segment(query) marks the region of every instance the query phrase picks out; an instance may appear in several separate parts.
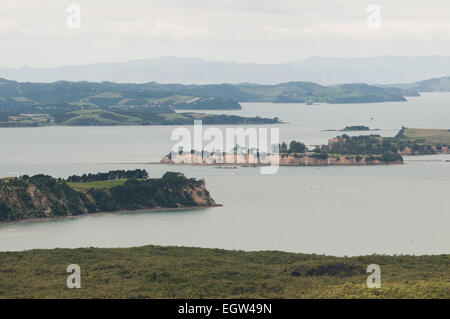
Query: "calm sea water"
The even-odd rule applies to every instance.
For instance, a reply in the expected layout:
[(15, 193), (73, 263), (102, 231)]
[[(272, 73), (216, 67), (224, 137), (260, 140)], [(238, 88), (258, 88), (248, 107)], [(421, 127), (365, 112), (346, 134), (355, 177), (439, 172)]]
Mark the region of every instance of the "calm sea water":
[[(22, 250), (36, 248), (75, 247), (124, 247), (151, 244), (208, 247), (249, 250), (276, 250), (337, 255), (354, 255), (378, 253), (395, 254), (430, 254), (449, 253), (450, 241), (450, 209), (448, 205), (450, 190), (450, 163), (412, 164), (397, 166), (335, 167), (281, 167), (276, 175), (259, 175), (259, 168), (240, 168), (233, 170), (224, 170), (211, 167), (178, 167), (137, 163), (158, 161), (168, 152), (174, 143), (169, 137), (174, 127), (164, 126), (146, 127), (59, 127), (0, 129), (0, 177), (42, 173), (60, 177), (76, 174), (122, 169), (145, 168), (156, 178), (169, 170), (181, 171), (189, 177), (204, 178), (212, 196), (224, 207), (193, 210), (95, 215), (77, 218), (32, 222), (0, 226), (0, 250)], [(393, 137), (401, 126), (430, 128), (450, 128), (450, 94), (438, 93), (410, 99), (408, 103), (387, 103), (340, 105), (322, 105), (246, 103), (240, 111), (223, 112), (237, 115), (278, 117), (290, 123), (279, 126), (281, 140), (299, 139), (310, 145), (323, 143), (338, 133), (321, 131), (328, 129), (338, 129), (348, 125), (366, 125), (383, 130), (375, 133)], [(448, 155), (439, 155), (432, 158), (450, 159)]]

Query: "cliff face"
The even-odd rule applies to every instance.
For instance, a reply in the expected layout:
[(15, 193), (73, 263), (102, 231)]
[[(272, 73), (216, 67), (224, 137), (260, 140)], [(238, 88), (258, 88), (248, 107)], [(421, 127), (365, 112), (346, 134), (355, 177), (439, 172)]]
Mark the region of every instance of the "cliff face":
[[(279, 159), (279, 166), (317, 166), (340, 165), (370, 165), (403, 164), (403, 159), (389, 160), (384, 160), (380, 157), (360, 156), (332, 155), (325, 157), (316, 156), (311, 154), (307, 155), (280, 154)], [(162, 164), (176, 164), (199, 165), (224, 165), (228, 164), (242, 166), (255, 166), (270, 165), (259, 160), (257, 157), (249, 155), (244, 156), (240, 156), (232, 154), (226, 154), (222, 158), (214, 157), (205, 159), (197, 158), (191, 154), (184, 155), (179, 155), (176, 159), (166, 155), (160, 162)], [(274, 163), (274, 155), (268, 155), (269, 162)], [(227, 159), (231, 159), (230, 162), (226, 162)]]
[(0, 179), (0, 222), (20, 220), (34, 218), (69, 216), (108, 211), (147, 209), (165, 208), (204, 207), (217, 206), (205, 186), (204, 182), (186, 178), (179, 174), (160, 179), (140, 180), (128, 180), (123, 185), (100, 189), (88, 188), (82, 191), (77, 191), (65, 183), (48, 176), (41, 176), (7, 179)]
[(66, 184), (59, 183), (54, 179), (46, 177), (25, 179), (21, 178), (7, 179), (0, 180), (0, 221), (9, 221), (33, 218), (38, 218), (56, 216), (66, 216), (83, 214), (95, 211), (95, 206), (84, 194), (77, 192)]

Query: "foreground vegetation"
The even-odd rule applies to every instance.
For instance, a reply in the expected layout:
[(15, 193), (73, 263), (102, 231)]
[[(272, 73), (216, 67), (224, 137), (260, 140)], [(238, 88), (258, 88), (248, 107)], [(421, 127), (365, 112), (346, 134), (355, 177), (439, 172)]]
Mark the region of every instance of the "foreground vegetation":
[[(263, 252), (249, 252), (194, 248), (145, 246), (137, 248), (101, 249), (97, 248), (38, 250), (19, 252), (0, 252), (0, 298), (448, 298), (450, 294), (450, 255), (422, 256), (388, 256), (378, 255), (354, 257), (334, 257), (269, 251)], [(81, 268), (81, 289), (67, 289), (66, 284), (67, 275), (66, 269), (69, 264), (78, 264)], [(381, 289), (369, 289), (366, 285), (368, 264), (378, 264), (381, 268)]]

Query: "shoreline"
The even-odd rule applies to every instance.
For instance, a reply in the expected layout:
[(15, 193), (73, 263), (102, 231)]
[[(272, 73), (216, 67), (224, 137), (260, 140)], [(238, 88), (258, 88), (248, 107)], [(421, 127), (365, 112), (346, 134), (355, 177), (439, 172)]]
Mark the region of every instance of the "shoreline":
[[(150, 162), (112, 162), (102, 163), (100, 164), (117, 165), (158, 165), (181, 166), (217, 166), (215, 167), (224, 166), (228, 166), (251, 167), (270, 166), (270, 164), (250, 164), (220, 163), (213, 163), (209, 164), (201, 163), (163, 163), (155, 161)], [(345, 165), (341, 164), (335, 165), (337, 164), (321, 165), (293, 165), (279, 164), (279, 166), (299, 166), (303, 167), (310, 166), (360, 166), (389, 165), (393, 165), (390, 163), (382, 164), (376, 163), (378, 164), (361, 164), (355, 165), (349, 164)], [(450, 154), (442, 152), (443, 153), (431, 154), (415, 154), (401, 155), (404, 157), (416, 157), (425, 156), (446, 155), (450, 155)], [(443, 158), (442, 162), (449, 162), (450, 160), (444, 160)], [(398, 164), (397, 162), (392, 164)]]
[(8, 221), (0, 222), (0, 227), (5, 226), (30, 222), (45, 221), (59, 220), (70, 219), (75, 219), (83, 217), (92, 216), (101, 216), (113, 214), (136, 213), (144, 212), (173, 211), (179, 211), (195, 209), (202, 209), (218, 207), (223, 207), (223, 204), (215, 204), (217, 205), (205, 206), (195, 206), (175, 207), (171, 208), (167, 207), (155, 208), (145, 208), (133, 210), (128, 210), (106, 211), (76, 215), (47, 217), (39, 218), (20, 219), (22, 220)]
[[(181, 166), (197, 166), (222, 167), (220, 166), (231, 167), (235, 166), (238, 167), (263, 167), (272, 166), (269, 164), (246, 164), (232, 163), (228, 164), (224, 163), (221, 164), (217, 163), (211, 164), (191, 163), (193, 164), (187, 163), (145, 163), (151, 165), (158, 164), (162, 165)], [(391, 163), (386, 163), (352, 164), (309, 164), (305, 165), (289, 164), (279, 164), (273, 166), (286, 167), (320, 167), (343, 166), (374, 166), (387, 165), (385, 166), (392, 165), (404, 165), (404, 163), (393, 162)], [(120, 162), (115, 164), (121, 164)], [(138, 163), (132, 163), (135, 164), (140, 164)], [(125, 164), (127, 163), (122, 163)]]
[[(227, 164), (223, 163), (221, 164), (217, 163), (213, 164), (205, 164), (195, 163), (191, 164), (187, 163), (177, 163), (179, 164), (173, 163), (174, 164), (166, 163), (151, 162), (147, 163), (109, 163), (107, 164), (122, 165), (157, 165), (180, 166), (207, 167), (222, 168), (239, 168), (237, 167), (247, 168), (249, 167), (254, 168), (271, 166), (272, 165), (250, 164)], [(319, 165), (321, 164), (313, 165), (298, 165), (292, 164), (293, 165), (284, 164), (280, 164), (276, 166), (283, 167), (324, 167), (347, 166), (352, 166), (356, 167), (363, 166), (380, 166), (401, 165), (405, 165), (405, 163), (373, 163), (369, 164), (329, 164)]]
[(325, 130), (321, 130), (321, 132), (340, 132), (349, 133), (354, 132), (356, 133), (367, 132), (382, 131), (382, 129), (378, 129), (360, 130), (347, 130), (331, 129), (327, 129)]

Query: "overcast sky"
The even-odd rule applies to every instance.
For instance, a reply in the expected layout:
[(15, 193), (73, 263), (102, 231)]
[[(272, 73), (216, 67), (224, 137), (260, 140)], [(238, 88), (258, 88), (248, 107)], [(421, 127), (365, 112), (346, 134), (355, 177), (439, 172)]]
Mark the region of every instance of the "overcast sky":
[[(266, 63), (276, 63), (296, 61), (312, 56), (335, 56), (344, 57), (393, 55), (437, 55), (450, 56), (450, 2), (446, 0), (392, 0), (372, 1), (350, 0), (275, 0), (108, 0), (79, 0), (75, 1), (55, 0), (0, 0), (0, 66), (53, 66), (118, 61), (166, 56), (199, 57), (213, 60)], [(66, 13), (69, 4), (77, 4), (81, 10), (81, 28), (69, 28), (67, 22), (69, 14), (74, 27), (73, 11)], [(372, 2), (380, 7), (381, 26), (376, 28), (376, 11), (366, 11)]]

